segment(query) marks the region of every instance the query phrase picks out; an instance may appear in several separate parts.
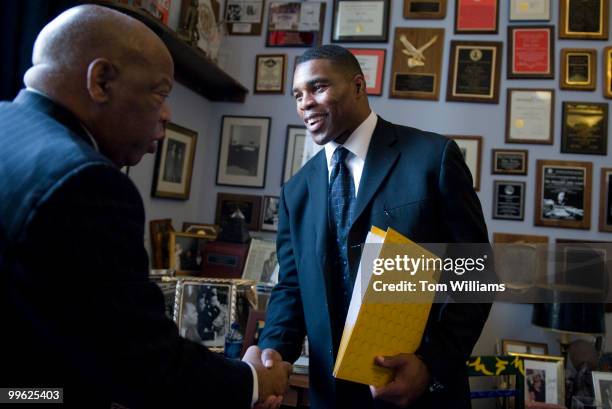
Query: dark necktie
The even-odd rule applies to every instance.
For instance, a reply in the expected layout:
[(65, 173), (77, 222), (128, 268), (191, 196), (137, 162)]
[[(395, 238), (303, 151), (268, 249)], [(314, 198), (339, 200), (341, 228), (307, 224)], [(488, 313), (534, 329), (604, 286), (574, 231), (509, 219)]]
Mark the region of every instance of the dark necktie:
[(349, 305), (352, 289), (352, 284), (349, 269), (347, 246), (347, 240), (350, 224), (353, 218), (355, 198), (355, 190), (353, 178), (345, 162), (350, 151), (340, 145), (335, 151), (332, 157), (332, 167), (329, 184), (329, 208), (331, 231), (335, 239), (332, 248), (332, 259), (334, 263), (333, 273), (336, 292), (340, 298), (341, 306), (338, 310), (344, 320)]

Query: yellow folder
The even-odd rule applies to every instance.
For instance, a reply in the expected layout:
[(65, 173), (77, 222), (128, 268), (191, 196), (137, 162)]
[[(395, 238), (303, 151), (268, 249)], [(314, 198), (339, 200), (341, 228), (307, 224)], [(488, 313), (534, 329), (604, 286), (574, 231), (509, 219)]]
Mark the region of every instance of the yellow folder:
[(423, 257), (437, 259), (437, 257), (391, 228), (385, 231), (373, 226), (366, 239), (366, 245), (356, 278), (348, 313), (333, 373), (336, 378), (380, 387), (391, 381), (393, 374), (391, 370), (374, 365), (375, 356), (388, 356), (403, 353), (414, 353), (420, 345), (435, 293), (418, 291), (418, 294), (407, 292), (392, 293), (375, 291), (373, 285), (374, 281), (381, 281), (385, 283), (412, 282), (417, 286), (422, 279), (433, 283), (439, 280), (439, 271), (416, 271), (413, 276), (405, 271), (387, 270), (381, 275), (372, 274), (373, 265), (365, 265), (364, 258), (366, 253), (375, 254), (382, 259), (395, 259), (397, 255), (415, 258)]

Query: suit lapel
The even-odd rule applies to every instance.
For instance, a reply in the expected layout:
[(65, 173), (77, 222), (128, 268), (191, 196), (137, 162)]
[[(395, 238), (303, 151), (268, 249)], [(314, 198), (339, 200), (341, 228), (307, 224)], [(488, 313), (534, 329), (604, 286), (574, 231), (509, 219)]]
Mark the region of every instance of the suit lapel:
[(307, 179), (308, 188), (310, 197), (309, 204), (311, 206), (310, 213), (314, 218), (316, 255), (320, 263), (321, 271), (325, 271), (325, 260), (327, 253), (328, 223), (328, 175), (327, 164), (324, 150), (321, 150), (312, 160)]

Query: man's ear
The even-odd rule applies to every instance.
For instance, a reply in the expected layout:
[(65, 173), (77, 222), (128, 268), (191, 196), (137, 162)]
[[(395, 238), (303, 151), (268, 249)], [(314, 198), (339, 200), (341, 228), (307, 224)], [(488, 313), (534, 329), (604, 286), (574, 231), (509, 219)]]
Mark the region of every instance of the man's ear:
[(353, 80), (355, 87), (357, 95), (365, 95), (366, 93), (366, 85), (365, 78), (360, 74), (355, 75), (355, 76)]
[(97, 103), (106, 103), (110, 97), (110, 83), (117, 78), (118, 73), (117, 70), (109, 60), (105, 58), (98, 58), (89, 63), (87, 74), (87, 87), (90, 98)]

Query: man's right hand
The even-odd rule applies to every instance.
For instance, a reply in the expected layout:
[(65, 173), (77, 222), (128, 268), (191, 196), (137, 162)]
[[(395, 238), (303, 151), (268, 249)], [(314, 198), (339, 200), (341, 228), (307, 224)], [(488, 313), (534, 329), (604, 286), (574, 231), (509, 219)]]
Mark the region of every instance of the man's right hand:
[[(278, 352), (268, 349), (264, 350), (264, 354), (257, 346), (252, 346), (247, 349), (242, 361), (246, 361), (255, 367), (258, 377), (259, 401), (263, 402), (271, 396), (283, 396), (288, 386), (288, 378), (292, 371), (292, 366), (289, 362), (284, 362)], [(266, 351), (272, 351), (276, 353), (271, 359)], [(266, 365), (266, 360), (270, 360), (269, 365)], [(270, 361), (274, 359), (274, 364)]]

